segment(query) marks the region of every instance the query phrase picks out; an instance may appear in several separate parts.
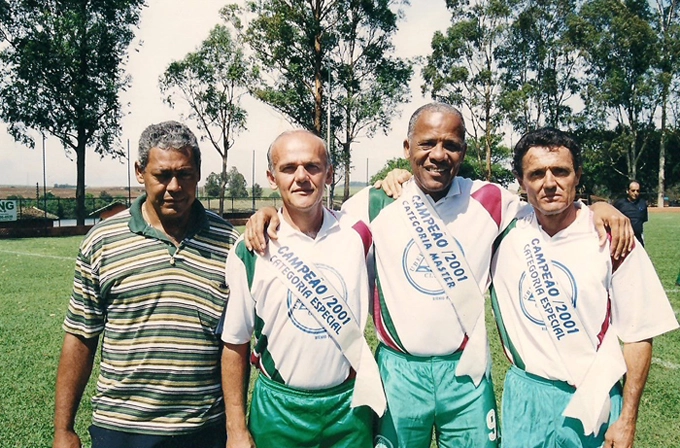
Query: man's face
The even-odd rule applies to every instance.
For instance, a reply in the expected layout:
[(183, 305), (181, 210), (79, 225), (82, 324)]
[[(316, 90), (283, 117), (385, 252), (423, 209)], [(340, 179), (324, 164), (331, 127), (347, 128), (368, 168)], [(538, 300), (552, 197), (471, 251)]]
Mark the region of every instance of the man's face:
[(417, 119), (411, 139), (404, 141), (404, 154), (410, 161), (415, 180), (419, 187), (436, 201), (445, 196), (463, 161), (466, 151), (466, 147), (463, 123), (460, 117), (453, 113), (433, 111), (426, 111)]
[(627, 191), (628, 199), (632, 202), (636, 201), (639, 198), (640, 194), (640, 185), (636, 182), (631, 182)]
[(330, 184), (332, 177), (332, 173), (323, 143), (315, 136), (302, 132), (281, 136), (272, 149), (271, 155), (273, 170), (266, 173), (272, 189), (279, 190), (285, 207), (290, 210), (307, 211), (312, 209), (321, 203), (324, 191), (324, 184)]
[(144, 185), (147, 196), (146, 202), (151, 205), (161, 222), (180, 220), (188, 217), (195, 198), (197, 184), (200, 178), (200, 168), (196, 166), (191, 149), (178, 150), (172, 149), (165, 150), (153, 147), (149, 152), (148, 164), (142, 172), (139, 165), (135, 165), (137, 180)]
[(576, 193), (576, 187), (580, 181), (581, 170), (574, 171), (572, 153), (566, 147), (548, 148), (537, 146), (529, 149), (522, 159), (523, 176), (517, 179), (526, 192), (528, 200), (537, 212), (546, 215), (554, 215), (562, 213), (573, 204)]

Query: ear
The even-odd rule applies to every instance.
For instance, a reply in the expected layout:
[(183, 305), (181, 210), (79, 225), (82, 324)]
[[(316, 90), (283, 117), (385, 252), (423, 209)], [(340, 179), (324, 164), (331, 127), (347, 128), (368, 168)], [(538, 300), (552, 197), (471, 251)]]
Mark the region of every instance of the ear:
[(325, 182), (326, 185), (331, 185), (331, 184), (333, 180), (333, 174), (334, 172), (332, 164), (329, 168), (328, 168), (326, 177)]
[(267, 178), (269, 182), (270, 186), (270, 187), (272, 190), (276, 190), (278, 189), (278, 185), (276, 183), (275, 177), (273, 173), (269, 170), (267, 170)]
[(143, 170), (142, 170), (140, 165), (138, 161), (136, 161), (135, 164), (135, 175), (137, 180), (140, 184), (144, 184)]
[(576, 182), (575, 186), (581, 185), (580, 184), (580, 179), (582, 175), (582, 168), (579, 168), (576, 172), (575, 174), (576, 178)]
[(404, 158), (408, 159), (406, 160), (410, 159), (411, 152), (410, 151), (410, 147), (408, 139), (405, 139), (403, 143), (404, 154)]
[(516, 170), (513, 170), (512, 172), (515, 177), (515, 178), (519, 184), (521, 189), (525, 191), (526, 191), (523, 184), (523, 179)]

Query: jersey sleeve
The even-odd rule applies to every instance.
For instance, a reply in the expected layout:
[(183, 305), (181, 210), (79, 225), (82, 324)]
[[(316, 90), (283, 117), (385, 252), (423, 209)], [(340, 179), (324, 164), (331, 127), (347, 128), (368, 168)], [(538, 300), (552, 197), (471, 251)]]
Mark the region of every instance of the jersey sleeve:
[(97, 336), (104, 330), (106, 314), (105, 306), (100, 294), (99, 278), (96, 260), (92, 253), (92, 247), (83, 243), (80, 248), (76, 261), (73, 289), (63, 327), (64, 331), (89, 339)]
[(612, 312), (612, 323), (620, 339), (625, 343), (635, 342), (654, 337), (678, 328), (678, 323), (669, 301), (652, 263), (644, 249), (637, 243), (632, 252), (626, 257), (612, 276), (611, 286)]
[(353, 195), (353, 196), (343, 203), (341, 210), (357, 220), (361, 220), (365, 223), (370, 223), (369, 210), (369, 192), (371, 187), (366, 187)]
[(257, 256), (248, 252), (242, 237), (241, 237), (227, 258), (225, 274), (230, 291), (229, 298), (225, 313), (221, 337), (223, 342), (234, 344), (242, 344), (250, 342), (255, 324), (255, 302), (251, 292), (252, 279), (254, 274), (254, 264)]

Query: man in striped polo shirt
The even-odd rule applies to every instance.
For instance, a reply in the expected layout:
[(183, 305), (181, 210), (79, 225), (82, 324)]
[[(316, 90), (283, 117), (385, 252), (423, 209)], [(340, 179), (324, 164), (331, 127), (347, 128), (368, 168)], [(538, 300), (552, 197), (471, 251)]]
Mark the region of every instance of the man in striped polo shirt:
[(99, 338), (102, 333), (101, 370), (92, 402), (93, 420), (90, 432), (94, 448), (224, 448), (226, 441), (224, 411), (220, 380), (220, 339), (217, 328), (227, 302), (229, 292), (224, 280), (224, 266), (228, 252), (238, 236), (233, 227), (215, 214), (205, 210), (195, 196), (200, 174), (201, 155), (195, 135), (184, 125), (171, 121), (149, 126), (140, 136), (138, 161), (134, 164), (137, 178), (146, 192), (127, 209), (93, 227), (82, 243), (77, 257), (73, 291), (63, 328), (66, 332), (57, 375), (54, 448), (80, 447), (80, 440), (74, 429), (74, 421), (82, 394), (90, 376)]
[[(638, 243), (623, 259), (615, 260), (609, 254), (609, 244), (600, 247), (591, 210), (574, 200), (581, 175), (580, 146), (568, 135), (556, 129), (544, 128), (524, 135), (515, 146), (513, 166), (517, 178), (534, 209), (513, 221), (498, 239), (493, 257), (491, 294), (494, 313), (505, 351), (513, 365), (506, 375), (502, 406), (503, 448), (603, 447), (633, 447), (639, 404), (651, 363), (652, 338), (679, 326), (653, 266), (643, 247)], [(625, 373), (623, 388), (618, 382)]]
[[(365, 257), (371, 238), (367, 226), (341, 213), (325, 209), (322, 204), (324, 186), (332, 180), (331, 160), (322, 139), (307, 131), (297, 130), (283, 133), (272, 144), (268, 152), (269, 168), (267, 174), (271, 187), (281, 192), (283, 207), (279, 214), (281, 225), (278, 242), (271, 242), (268, 252), (258, 255), (248, 251), (241, 239), (229, 256), (226, 271), (231, 293), (222, 336), (224, 343), (223, 382), (230, 448), (322, 448), (372, 448), (372, 409), (381, 415), (385, 407), (385, 400), (376, 363), (362, 333), (368, 316), (369, 294)], [(253, 394), (247, 423), (244, 390), (246, 386), (251, 336), (257, 337), (252, 360), (260, 371)]]

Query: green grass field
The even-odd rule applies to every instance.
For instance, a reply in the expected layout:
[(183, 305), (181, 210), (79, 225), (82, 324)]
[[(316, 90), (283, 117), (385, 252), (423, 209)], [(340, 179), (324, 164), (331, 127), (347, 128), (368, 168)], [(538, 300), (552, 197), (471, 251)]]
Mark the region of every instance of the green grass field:
[[(0, 240), (0, 394), (0, 448), (42, 448), (51, 446), (54, 382), (63, 334), (61, 328), (71, 288), (75, 257), (81, 237), (8, 240)], [(637, 433), (636, 448), (671, 448), (680, 446), (680, 331), (657, 338), (654, 343), (654, 356), (649, 379), (642, 401)], [(677, 314), (680, 309), (680, 287), (674, 284), (680, 267), (680, 213), (651, 213), (645, 229), (647, 248)], [(494, 360), (494, 380), (499, 401), (502, 393), (502, 380), (508, 364), (499, 346), (495, 328), (491, 322), (489, 328)], [(95, 380), (93, 375), (78, 415), (77, 429), (86, 447), (90, 445), (87, 433), (91, 413), (89, 398), (93, 392)]]

